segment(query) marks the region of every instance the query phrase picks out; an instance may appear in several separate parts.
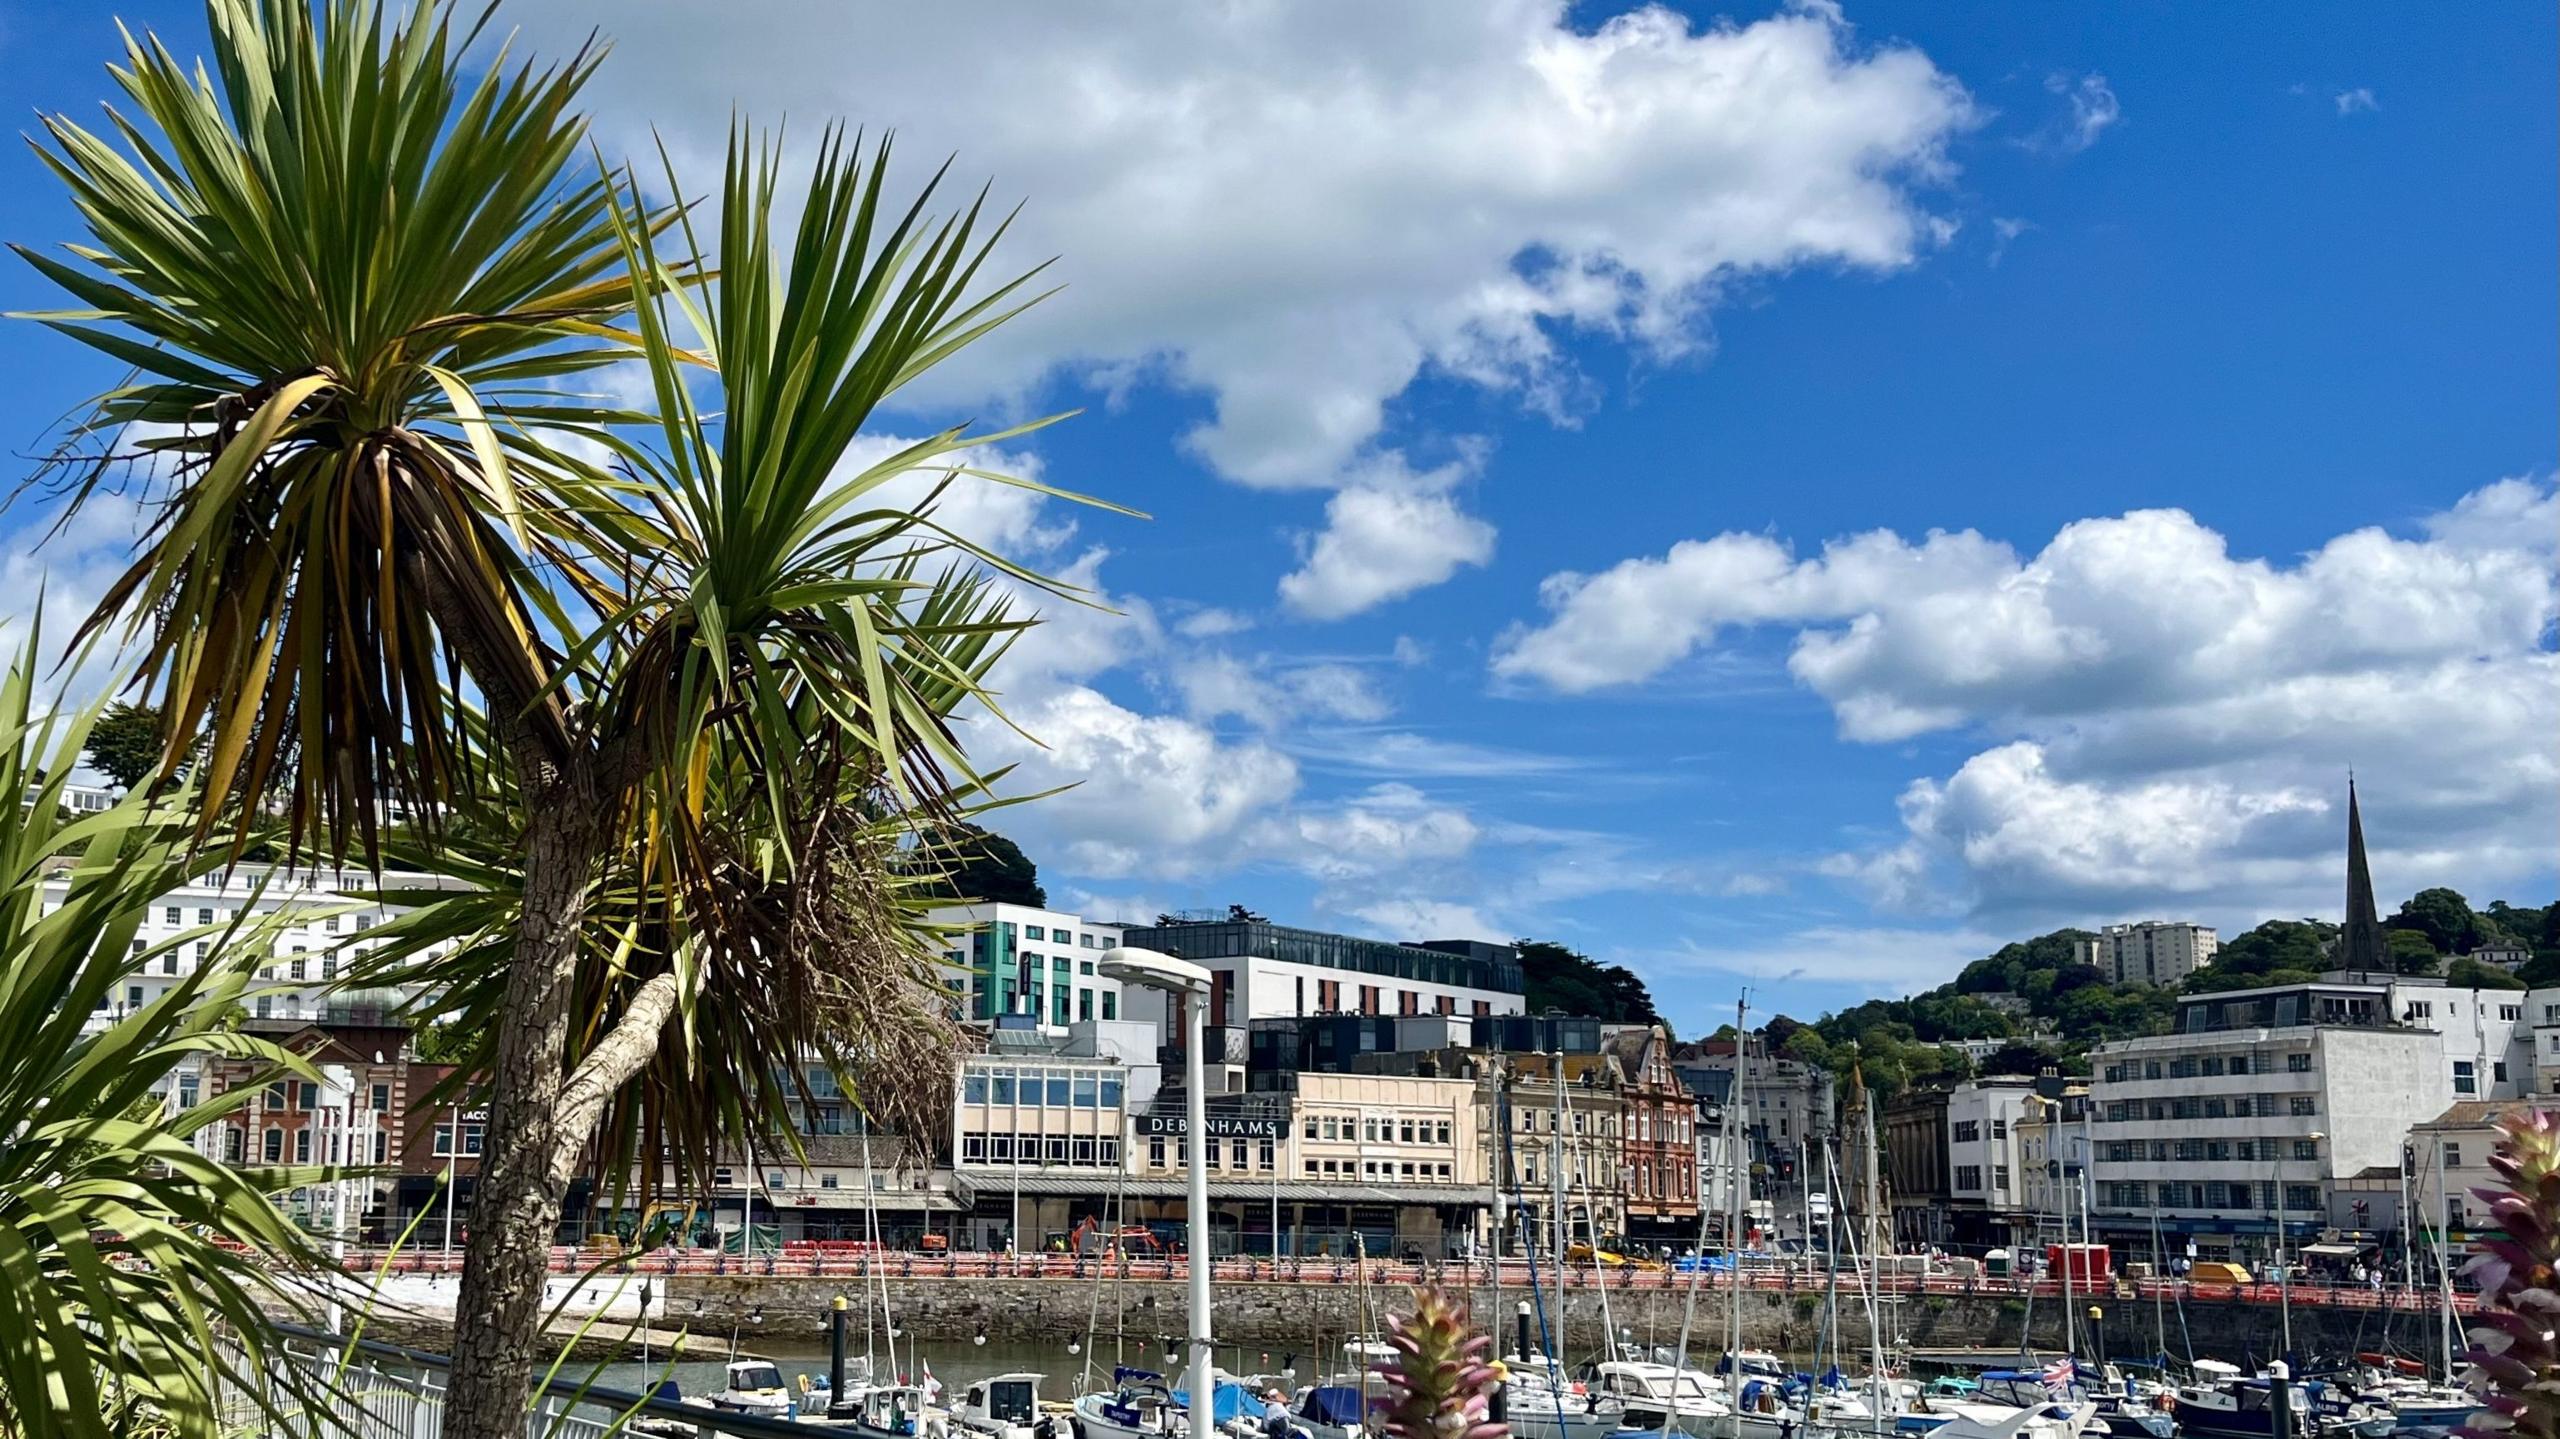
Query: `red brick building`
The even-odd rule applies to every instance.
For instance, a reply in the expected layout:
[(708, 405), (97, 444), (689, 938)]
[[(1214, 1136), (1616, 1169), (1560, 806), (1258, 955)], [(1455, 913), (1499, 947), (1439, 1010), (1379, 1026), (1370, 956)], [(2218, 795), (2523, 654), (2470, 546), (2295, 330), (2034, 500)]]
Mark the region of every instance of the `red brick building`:
[(1659, 1025), (1613, 1025), (1603, 1040), (1604, 1049), (1616, 1059), (1622, 1076), (1621, 1175), (1629, 1239), (1661, 1243), (1695, 1242), (1699, 1212), (1695, 1124), (1697, 1108), (1695, 1096), (1673, 1070), (1671, 1036)]

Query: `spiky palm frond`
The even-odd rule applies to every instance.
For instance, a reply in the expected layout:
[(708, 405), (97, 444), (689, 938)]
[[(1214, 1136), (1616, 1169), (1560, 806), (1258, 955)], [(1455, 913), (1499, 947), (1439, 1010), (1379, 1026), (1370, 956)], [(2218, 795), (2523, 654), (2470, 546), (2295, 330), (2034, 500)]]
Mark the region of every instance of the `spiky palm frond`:
[[(255, 1086), (235, 1088), (178, 1113), (154, 1109), (151, 1096), (181, 1062), (195, 1056), (245, 1058), (317, 1079), (302, 1059), (225, 1025), (272, 948), (246, 927), (225, 935), (219, 951), (134, 1013), (97, 1025), (125, 981), (192, 937), (142, 944), (137, 934), (152, 900), (212, 869), (211, 860), (190, 858), (188, 811), (139, 794), (104, 812), (71, 817), (60, 803), (94, 713), (38, 716), (33, 700), (38, 654), (32, 640), (0, 687), (0, 792), (24, 801), (0, 806), (0, 1142), (0, 1281), (9, 1292), (9, 1322), (0, 1323), (0, 1432), (105, 1437), (142, 1414), (191, 1439), (223, 1433), (222, 1387), (290, 1406), (310, 1399), (306, 1382), (273, 1366), (271, 1309), (290, 1313), (303, 1302), (291, 1276), (322, 1261), (311, 1241), (276, 1207), (271, 1195), (327, 1177), (321, 1169), (236, 1168), (199, 1152), (191, 1140), (253, 1099)], [(60, 904), (45, 907), (46, 880), (63, 883)]]
[[(608, 179), (582, 165), (585, 124), (571, 107), (601, 56), (589, 50), (556, 67), (494, 63), (469, 83), (460, 54), (470, 43), (429, 0), (395, 20), (365, 0), (208, 0), (212, 69), (186, 66), (153, 36), (127, 34), (124, 64), (111, 69), (134, 111), (110, 110), (104, 135), (52, 115), (39, 153), (67, 188), (91, 236), (65, 259), (19, 252), (84, 305), (36, 318), (137, 368), (136, 381), (100, 397), (85, 430), (111, 436), (136, 423), (161, 428), (164, 503), (139, 559), (105, 595), (91, 625), (125, 620), (142, 635), (142, 682), (163, 696), (173, 771), (195, 734), (208, 736), (201, 772), (210, 797), (285, 795), (292, 841), (368, 847), (385, 801), (432, 817), (438, 797), (468, 784), (442, 704), (458, 664), (513, 706), (543, 693), (553, 665), (542, 636), (565, 619), (530, 567), (563, 560), (549, 531), (559, 436), (618, 418), (554, 384), (626, 352), (613, 322), (631, 300)], [(572, 722), (557, 695), (519, 718), (525, 744), (561, 745)], [(75, 507), (114, 473), (97, 465), (73, 489)]]

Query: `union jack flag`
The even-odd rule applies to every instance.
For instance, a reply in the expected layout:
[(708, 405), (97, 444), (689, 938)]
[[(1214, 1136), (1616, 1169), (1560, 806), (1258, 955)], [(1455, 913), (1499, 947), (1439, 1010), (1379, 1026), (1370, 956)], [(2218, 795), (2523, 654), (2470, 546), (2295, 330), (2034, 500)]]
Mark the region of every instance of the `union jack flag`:
[(2073, 1359), (2066, 1356), (2045, 1367), (2041, 1375), (2042, 1382), (2050, 1390), (2059, 1391), (2069, 1388), (2076, 1378), (2076, 1366)]

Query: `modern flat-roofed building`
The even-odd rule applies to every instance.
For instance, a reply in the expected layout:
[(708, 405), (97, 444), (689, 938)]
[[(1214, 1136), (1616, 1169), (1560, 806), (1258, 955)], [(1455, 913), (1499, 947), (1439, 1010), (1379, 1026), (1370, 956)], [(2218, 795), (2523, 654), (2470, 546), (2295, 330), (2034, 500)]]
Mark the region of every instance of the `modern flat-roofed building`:
[(955, 930), (943, 959), (964, 1020), (987, 1027), (1006, 1017), (1025, 1018), (1052, 1038), (1063, 1037), (1075, 1023), (1120, 1020), (1125, 999), (1119, 984), (1097, 973), (1101, 955), (1121, 942), (1122, 925), (1088, 920), (1073, 913), (999, 901), (942, 906), (932, 911), (932, 921)]
[(2196, 970), (2209, 966), (2220, 946), (2215, 928), (2192, 923), (2150, 920), (2104, 926), (2097, 938), (2088, 945), (2088, 961), (2106, 972), (2112, 985), (2175, 986)]
[[(1254, 1020), (1328, 1014), (1471, 1017), (1522, 1013), (1525, 984), (1516, 950), (1475, 941), (1434, 941), (1406, 944), (1282, 926), (1237, 909), (1194, 917), (1163, 916), (1157, 925), (1123, 929), (1120, 942), (1190, 960), (1208, 968), (1214, 977), (1208, 1024), (1241, 1029)], [(1162, 1018), (1162, 995), (1130, 995), (1129, 1005)], [(1168, 1026), (1167, 1041), (1178, 1042), (1178, 1035)]]
[[(258, 937), (273, 949), (245, 1003), (252, 1019), (371, 1025), (386, 1023), (408, 995), (386, 991), (349, 992), (336, 987), (357, 957), (376, 947), (368, 932), (404, 911), (363, 897), (376, 889), (421, 890), (448, 886), (436, 877), (405, 872), (365, 873), (244, 865), (168, 890), (145, 908), (131, 951), (143, 963), (102, 1000), (89, 1025), (98, 1028), (155, 1000), (222, 946)], [(68, 889), (64, 880), (45, 882), (43, 904), (48, 912), (60, 906)]]

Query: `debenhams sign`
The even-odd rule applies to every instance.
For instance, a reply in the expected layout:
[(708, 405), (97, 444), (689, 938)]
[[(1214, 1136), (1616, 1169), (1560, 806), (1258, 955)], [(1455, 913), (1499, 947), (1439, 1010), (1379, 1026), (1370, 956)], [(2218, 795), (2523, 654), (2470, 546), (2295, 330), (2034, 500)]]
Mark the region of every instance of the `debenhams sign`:
[[(1285, 1121), (1280, 1119), (1212, 1116), (1205, 1121), (1208, 1136), (1213, 1139), (1276, 1139), (1282, 1136)], [(1188, 1133), (1187, 1116), (1139, 1115), (1137, 1119), (1139, 1136), (1182, 1136)]]

